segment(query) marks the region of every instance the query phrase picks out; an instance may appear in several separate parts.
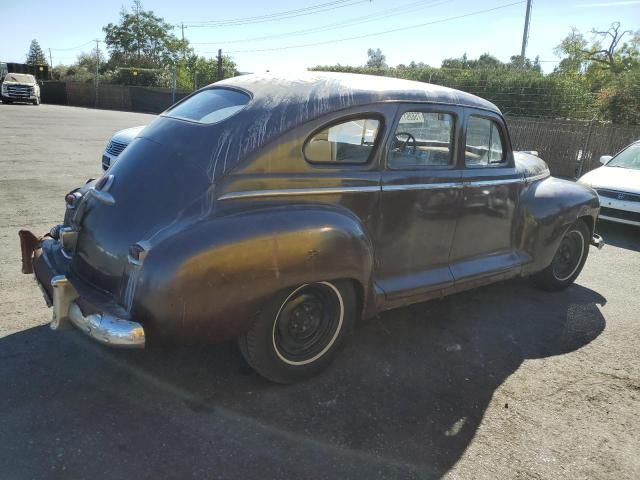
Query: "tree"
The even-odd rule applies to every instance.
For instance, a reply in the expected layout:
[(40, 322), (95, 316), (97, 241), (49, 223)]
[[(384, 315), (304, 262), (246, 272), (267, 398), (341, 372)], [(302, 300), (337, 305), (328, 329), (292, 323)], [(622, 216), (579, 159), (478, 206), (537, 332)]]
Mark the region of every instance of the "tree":
[[(584, 73), (598, 75), (597, 71), (603, 71), (607, 73), (616, 74), (640, 67), (640, 54), (638, 48), (640, 44), (640, 32), (634, 33), (630, 30), (621, 30), (621, 22), (613, 22), (607, 30), (601, 31), (595, 29), (591, 31), (592, 37), (591, 42), (587, 40), (584, 35), (573, 27), (570, 33), (555, 49), (556, 55), (563, 57), (556, 71), (560, 73)], [(629, 38), (629, 42), (623, 42), (624, 38)]]
[(84, 52), (78, 55), (75, 66), (76, 65), (81, 68), (83, 68), (90, 73), (95, 76), (96, 66), (96, 60), (98, 63), (98, 68), (101, 73), (105, 71), (106, 67), (106, 61), (103, 52), (99, 49), (95, 48), (89, 53)]
[(597, 104), (602, 117), (610, 120), (615, 124), (619, 124), (640, 125), (640, 69), (634, 69), (616, 76), (609, 85), (601, 89), (597, 97)]
[(102, 29), (105, 34), (105, 42), (110, 53), (110, 63), (112, 67), (119, 67), (130, 66), (144, 68), (157, 68), (175, 64), (179, 58), (187, 52), (188, 46), (186, 41), (179, 40), (172, 32), (172, 25), (166, 22), (151, 11), (144, 10), (140, 0), (135, 0), (132, 6), (133, 12), (129, 13), (124, 8), (120, 14), (120, 20), (118, 24), (110, 23)]
[[(191, 54), (185, 60), (181, 60), (178, 65), (177, 80), (178, 88), (185, 89), (191, 89), (195, 86), (200, 87), (217, 81), (217, 58), (208, 58)], [(231, 57), (223, 55), (222, 59), (223, 67), (223, 78), (228, 78), (237, 75), (238, 73), (235, 63)]]
[(365, 66), (368, 68), (382, 69), (387, 68), (386, 60), (386, 56), (382, 52), (380, 48), (374, 49), (369, 48), (367, 52), (368, 59)]
[(30, 47), (26, 57), (26, 63), (32, 65), (47, 65), (47, 61), (45, 56), (37, 40), (33, 39), (30, 45)]

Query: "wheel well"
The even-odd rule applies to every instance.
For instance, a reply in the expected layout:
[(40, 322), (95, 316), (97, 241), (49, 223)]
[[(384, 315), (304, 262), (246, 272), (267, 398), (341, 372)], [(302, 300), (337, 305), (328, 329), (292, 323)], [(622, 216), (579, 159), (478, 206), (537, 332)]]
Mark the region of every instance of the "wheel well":
[(583, 216), (578, 218), (578, 220), (583, 220), (586, 224), (589, 230), (590, 234), (592, 234), (593, 236), (594, 230), (594, 220), (592, 216), (586, 215), (588, 216)]
[(352, 279), (346, 279), (351, 282), (353, 286), (356, 299), (356, 304), (358, 319), (360, 319), (364, 312), (364, 289), (360, 281), (350, 278)]

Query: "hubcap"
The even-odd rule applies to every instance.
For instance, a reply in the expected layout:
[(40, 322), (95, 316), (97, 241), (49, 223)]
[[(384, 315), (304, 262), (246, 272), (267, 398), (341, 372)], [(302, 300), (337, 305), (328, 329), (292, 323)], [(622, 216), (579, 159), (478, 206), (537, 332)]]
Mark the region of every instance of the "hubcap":
[(581, 232), (577, 230), (572, 230), (566, 234), (562, 240), (554, 258), (552, 264), (553, 273), (555, 278), (560, 281), (564, 281), (571, 277), (576, 271), (580, 264), (584, 254), (584, 238)]
[(273, 332), (273, 343), (276, 353), (281, 360), (292, 365), (301, 365), (313, 362), (326, 353), (333, 344), (341, 329), (344, 311), (344, 307), (340, 293), (331, 283), (325, 282), (303, 285), (290, 294), (280, 308), (274, 323)]

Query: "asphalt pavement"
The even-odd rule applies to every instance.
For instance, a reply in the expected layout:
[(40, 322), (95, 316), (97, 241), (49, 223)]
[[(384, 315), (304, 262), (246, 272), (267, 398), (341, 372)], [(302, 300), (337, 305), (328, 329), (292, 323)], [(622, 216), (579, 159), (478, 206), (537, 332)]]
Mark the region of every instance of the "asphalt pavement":
[(320, 376), (295, 386), (269, 384), (250, 370), (233, 343), (217, 346), (126, 351), (103, 348), (76, 331), (52, 332), (47, 325), (51, 316), (32, 277), (21, 274), (17, 230), (24, 227), (43, 233), (62, 218), (64, 193), (100, 173), (100, 154), (108, 137), (117, 129), (149, 123), (151, 115), (55, 106), (0, 105), (0, 479), (132, 478), (316, 479), (502, 478), (640, 478), (640, 350), (640, 228), (601, 223), (597, 228), (609, 244), (601, 251), (592, 249), (585, 268), (574, 286), (559, 294), (537, 291), (524, 278), (389, 312), (360, 324), (333, 365)]

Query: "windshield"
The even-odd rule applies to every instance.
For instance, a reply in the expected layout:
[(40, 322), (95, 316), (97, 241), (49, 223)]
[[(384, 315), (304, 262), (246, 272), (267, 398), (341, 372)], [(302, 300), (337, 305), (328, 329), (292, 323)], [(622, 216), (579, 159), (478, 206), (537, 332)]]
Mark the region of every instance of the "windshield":
[(240, 110), (251, 100), (248, 94), (234, 90), (223, 88), (212, 88), (203, 90), (168, 110), (165, 115), (170, 117), (208, 124), (216, 123), (228, 118)]
[(35, 83), (35, 79), (33, 75), (27, 74), (8, 73), (5, 78), (5, 81), (11, 82), (28, 83)]
[(636, 143), (631, 145), (616, 156), (605, 165), (608, 167), (618, 167), (631, 169), (640, 170), (640, 143)]

